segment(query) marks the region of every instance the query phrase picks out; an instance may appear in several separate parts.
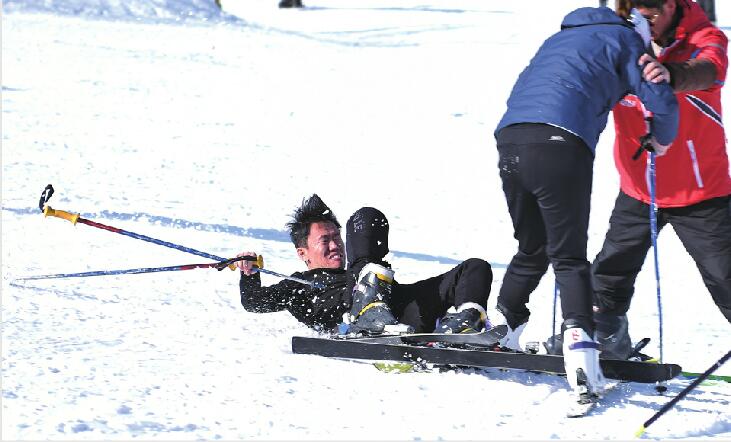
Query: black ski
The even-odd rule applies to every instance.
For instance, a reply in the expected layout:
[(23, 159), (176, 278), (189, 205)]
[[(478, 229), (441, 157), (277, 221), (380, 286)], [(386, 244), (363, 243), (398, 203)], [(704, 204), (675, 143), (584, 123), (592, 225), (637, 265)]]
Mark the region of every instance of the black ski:
[[(309, 354), (331, 357), (374, 360), (411, 361), (438, 364), (490, 368), (488, 367), (534, 371), (556, 374), (565, 374), (563, 356), (511, 352), (491, 351), (479, 349), (445, 348), (412, 345), (371, 342), (355, 339), (339, 339), (303, 337), (294, 336), (292, 340), (292, 351), (296, 354)], [(605, 377), (616, 380), (648, 383), (652, 383), (672, 379), (680, 374), (682, 368), (675, 364), (663, 364), (636, 361), (601, 359), (601, 364)]]
[(476, 333), (458, 333), (454, 334), (438, 333), (428, 333), (385, 335), (358, 337), (336, 336), (334, 339), (358, 342), (387, 344), (418, 343), (438, 343), (462, 345), (467, 345), (475, 347), (493, 347), (502, 338), (507, 334), (507, 325), (501, 325)]

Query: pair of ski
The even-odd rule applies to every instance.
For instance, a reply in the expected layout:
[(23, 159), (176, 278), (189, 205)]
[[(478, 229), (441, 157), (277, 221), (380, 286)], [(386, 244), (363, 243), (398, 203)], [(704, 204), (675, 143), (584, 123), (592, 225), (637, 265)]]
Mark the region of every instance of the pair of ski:
[[(323, 337), (306, 337), (296, 336), (292, 338), (292, 351), (296, 354), (308, 354), (329, 357), (383, 361), (392, 361), (467, 367), (512, 369), (562, 375), (566, 374), (562, 356), (506, 351), (494, 351), (495, 346), (507, 331), (506, 326), (502, 325), (479, 333), (461, 334), (440, 334), (436, 333), (389, 335), (366, 337), (349, 337), (345, 336)], [(621, 381), (648, 383), (660, 382), (672, 379), (681, 373), (681, 367), (675, 364), (671, 364), (626, 360), (599, 359), (605, 378)], [(587, 412), (591, 407), (585, 407)]]

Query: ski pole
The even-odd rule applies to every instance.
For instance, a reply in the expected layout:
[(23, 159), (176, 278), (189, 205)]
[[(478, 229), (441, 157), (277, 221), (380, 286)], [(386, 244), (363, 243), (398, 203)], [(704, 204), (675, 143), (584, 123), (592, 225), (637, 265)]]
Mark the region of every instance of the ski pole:
[[(136, 239), (171, 248), (192, 254), (221, 262), (227, 259), (191, 248), (125, 230), (111, 226), (106, 225), (82, 218), (79, 214), (75, 214), (60, 210), (55, 210), (46, 204), (55, 191), (50, 183), (44, 190), (39, 203), (39, 207), (46, 217), (50, 216), (68, 220), (74, 225), (78, 223), (120, 234)], [(323, 284), (286, 275), (262, 268), (256, 268), (257, 271), (304, 284), (317, 288), (324, 288)], [(235, 271), (235, 265), (229, 264), (230, 269)]]
[[(653, 250), (657, 297), (659, 329), (659, 362), (663, 363), (663, 326), (660, 277), (657, 244), (658, 231), (657, 220), (656, 185), (656, 154), (652, 142), (651, 124), (652, 120), (652, 114), (641, 105), (646, 125), (646, 134), (640, 138), (640, 146), (633, 156), (633, 160), (638, 159), (644, 149), (648, 151), (647, 164), (647, 176), (648, 186), (650, 193), (649, 218), (651, 238), (651, 242)], [(659, 382), (656, 386), (657, 392), (662, 392), (667, 389), (663, 382)]]
[(679, 393), (679, 394), (666, 404), (640, 427), (640, 428), (635, 434), (636, 437), (641, 437), (648, 427), (653, 423), (661, 416), (665, 413), (692, 390), (697, 387), (700, 383), (708, 377), (731, 357), (731, 351), (729, 351), (720, 359)]
[(656, 155), (654, 152), (650, 152), (648, 157), (648, 166), (651, 202), (650, 207), (650, 221), (651, 239), (653, 251), (656, 283), (658, 312), (659, 328), (659, 362), (663, 363), (663, 321), (662, 312), (661, 291), (659, 267), (657, 240), (658, 235), (657, 216), (656, 191), (655, 159)]
[[(68, 212), (54, 209), (46, 204), (55, 190), (50, 183), (43, 192), (39, 206), (45, 217), (55, 217), (70, 221), (74, 226), (78, 223), (82, 224), (127, 236), (132, 238), (171, 248), (199, 256), (218, 261), (224, 261), (225, 258), (220, 257), (190, 248), (129, 231), (99, 223), (83, 218), (78, 214)], [(236, 266), (232, 266), (232, 271)]]
[(19, 278), (16, 280), (21, 281), (48, 279), (101, 276), (131, 274), (137, 274), (178, 271), (190, 270), (200, 268), (215, 268), (220, 271), (227, 267), (235, 261), (244, 260), (256, 261), (254, 270), (259, 272), (268, 273), (304, 284), (310, 285), (317, 288), (323, 288), (322, 285), (302, 279), (269, 271), (258, 266), (263, 266), (263, 258), (260, 254), (258, 257), (248, 256), (239, 257), (219, 262), (210, 263), (178, 265), (162, 267), (152, 267), (118, 270), (105, 270), (74, 273), (66, 273), (41, 275)]
[(255, 261), (254, 266), (263, 267), (263, 257), (260, 255), (256, 257), (252, 256), (241, 256), (223, 261), (211, 263), (193, 264), (177, 265), (173, 266), (140, 268), (120, 270), (109, 270), (93, 271), (77, 273), (68, 273), (41, 275), (20, 278), (16, 279), (20, 281), (33, 280), (84, 277), (129, 274), (153, 273), (160, 272), (177, 271), (190, 270), (200, 268), (215, 268), (220, 271), (237, 261), (245, 260), (250, 261)]

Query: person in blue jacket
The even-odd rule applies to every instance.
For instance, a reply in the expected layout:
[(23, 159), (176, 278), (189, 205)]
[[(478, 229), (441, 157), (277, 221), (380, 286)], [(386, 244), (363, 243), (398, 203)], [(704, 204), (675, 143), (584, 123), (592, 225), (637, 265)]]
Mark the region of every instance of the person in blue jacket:
[(587, 259), (587, 239), (595, 146), (606, 125), (608, 113), (627, 94), (637, 95), (654, 117), (651, 121), (652, 144), (657, 154), (662, 155), (676, 136), (678, 121), (677, 102), (669, 83), (654, 84), (644, 80), (639, 60), (649, 42), (649, 26), (639, 14), (635, 15), (636, 24), (621, 18), (610, 9), (584, 7), (569, 13), (563, 20), (560, 31), (546, 40), (517, 80), (507, 102), (507, 110), (495, 130), (499, 160), (499, 172), (519, 249), (507, 268), (497, 302), (496, 324), (507, 323), (510, 331), (501, 344), (520, 349), (519, 338), (531, 314), (525, 305), (551, 263), (559, 286), (563, 317), (564, 355), (568, 381), (574, 391), (596, 396), (603, 391), (604, 378), (599, 365), (592, 309), (592, 292), (590, 282), (590, 265)]

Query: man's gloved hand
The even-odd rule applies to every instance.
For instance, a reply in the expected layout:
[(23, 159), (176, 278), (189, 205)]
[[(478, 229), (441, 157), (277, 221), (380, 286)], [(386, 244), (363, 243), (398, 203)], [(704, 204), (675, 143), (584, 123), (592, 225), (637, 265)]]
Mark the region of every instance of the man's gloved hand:
[(654, 136), (650, 139), (650, 142), (654, 150), (655, 154), (659, 157), (665, 155), (667, 151), (670, 147), (671, 146), (670, 144), (666, 145), (663, 145), (658, 142)]

